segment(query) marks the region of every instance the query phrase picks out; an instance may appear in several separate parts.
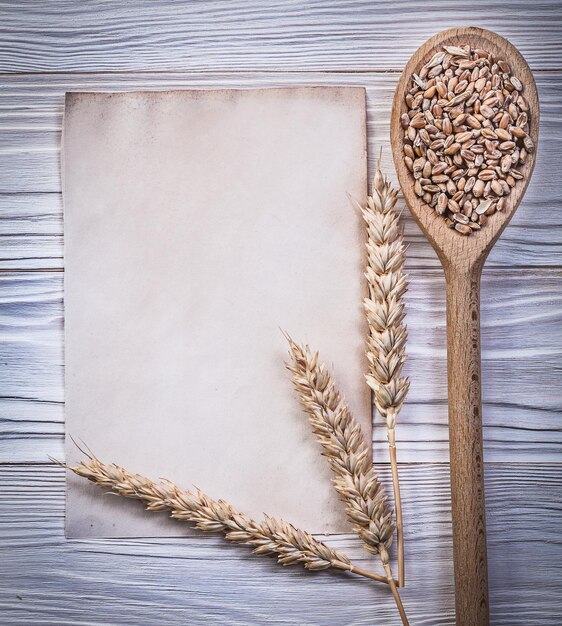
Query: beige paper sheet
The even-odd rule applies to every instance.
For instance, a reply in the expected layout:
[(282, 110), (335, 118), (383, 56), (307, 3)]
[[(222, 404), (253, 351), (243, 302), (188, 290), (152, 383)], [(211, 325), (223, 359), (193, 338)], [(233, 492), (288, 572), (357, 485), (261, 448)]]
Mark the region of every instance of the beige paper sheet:
[[(63, 138), (63, 173), (65, 228), (65, 339), (67, 433), (86, 442), (100, 458), (154, 478), (166, 477), (186, 487), (196, 485), (215, 498), (225, 498), (240, 510), (258, 518), (265, 511), (316, 533), (349, 531), (328, 470), (300, 407), (283, 363), (288, 350), (280, 328), (315, 347), (334, 372), (368, 438), (370, 434), (370, 397), (364, 381), (363, 260), (363, 227), (346, 194), (363, 200), (367, 191), (365, 96), (363, 88), (320, 88), (195, 91), (115, 94), (67, 94)], [(185, 535), (188, 526), (142, 510), (141, 504), (114, 496), (70, 474), (67, 480), (66, 532), (69, 537), (147, 536)], [(74, 464), (81, 456), (67, 436), (67, 460)]]

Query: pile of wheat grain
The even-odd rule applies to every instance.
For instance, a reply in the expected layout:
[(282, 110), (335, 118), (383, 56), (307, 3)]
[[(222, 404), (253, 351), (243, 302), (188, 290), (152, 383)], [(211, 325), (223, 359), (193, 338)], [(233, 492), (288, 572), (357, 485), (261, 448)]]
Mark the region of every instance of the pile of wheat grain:
[(415, 180), (414, 187), (416, 195), (445, 219), (448, 226), (466, 236), (482, 228), (489, 216), (504, 209), (506, 200), (512, 189), (523, 176), (517, 167), (524, 164), (528, 153), (535, 149), (529, 134), (528, 104), (522, 93), (524, 88), (505, 60), (494, 57), (490, 52), (465, 46), (446, 46), (432, 57), (412, 79), (412, 86), (406, 96), (407, 112), (400, 117), (404, 132), (404, 162)]

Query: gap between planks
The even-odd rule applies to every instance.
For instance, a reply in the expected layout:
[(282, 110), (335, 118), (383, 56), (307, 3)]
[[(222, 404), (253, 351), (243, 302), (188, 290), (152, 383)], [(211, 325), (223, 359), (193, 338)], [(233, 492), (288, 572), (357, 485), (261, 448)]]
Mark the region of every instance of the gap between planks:
[[(9, 268), (0, 268), (0, 274), (23, 273), (64, 273), (64, 268), (39, 268), (11, 267)], [(516, 271), (538, 271), (557, 272), (562, 270), (562, 265), (516, 265)], [(416, 265), (415, 268), (409, 268), (410, 272), (413, 269), (417, 271), (434, 271), (440, 269), (434, 265)], [(490, 266), (490, 268), (485, 267), (484, 271), (497, 271), (499, 270), (510, 271), (509, 267)]]
[[(541, 466), (545, 467), (562, 468), (562, 461), (535, 461), (526, 460), (522, 461), (484, 461), (485, 467), (499, 467), (503, 468), (532, 467)], [(0, 467), (16, 468), (20, 467), (41, 468), (55, 468), (59, 467), (53, 463), (48, 463), (40, 461), (12, 462), (0, 460)], [(398, 462), (399, 467), (402, 466), (415, 467), (432, 466), (447, 467), (451, 464), (447, 461), (439, 461), (410, 461)], [(385, 460), (375, 462), (376, 467), (381, 467), (390, 472), (390, 463)], [(396, 444), (399, 445), (398, 439)]]
[[(300, 70), (283, 69), (243, 70), (231, 70), (224, 68), (209, 69), (205, 68), (182, 71), (177, 69), (161, 70), (117, 70), (81, 71), (77, 70), (69, 71), (8, 72), (0, 72), (0, 78), (47, 76), (71, 76), (136, 75), (168, 75), (172, 76), (177, 74), (198, 75), (218, 74), (230, 76), (291, 75), (299, 76), (310, 74), (347, 75), (402, 74), (403, 68), (348, 70), (344, 69)], [(533, 74), (554, 74), (562, 72), (562, 65), (551, 68), (533, 68)]]

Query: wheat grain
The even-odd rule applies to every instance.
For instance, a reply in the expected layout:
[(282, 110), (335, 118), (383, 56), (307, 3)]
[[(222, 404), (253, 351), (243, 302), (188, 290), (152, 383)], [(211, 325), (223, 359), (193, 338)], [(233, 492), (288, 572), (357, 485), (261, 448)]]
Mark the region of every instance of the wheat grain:
[(193, 523), (201, 531), (221, 533), (227, 540), (251, 546), (255, 555), (276, 555), (279, 563), (285, 566), (300, 562), (308, 570), (321, 570), (331, 568), (352, 572), (379, 582), (389, 583), (388, 576), (383, 577), (352, 564), (346, 555), (329, 547), (306, 532), (295, 527), (290, 523), (267, 516), (259, 524), (223, 500), (213, 500), (198, 489), (191, 491), (181, 489), (169, 481), (154, 482), (146, 477), (132, 473), (114, 464), (105, 464), (91, 454), (85, 453), (88, 458), (74, 467), (55, 461), (59, 465), (87, 479), (101, 487), (110, 489), (120, 495), (142, 501), (150, 511), (169, 511), (172, 518)]
[(399, 223), (399, 217), (395, 209), (398, 193), (382, 175), (379, 161), (372, 187), (372, 193), (361, 213), (367, 225), (367, 261), (366, 276), (369, 288), (369, 296), (365, 299), (364, 304), (369, 330), (367, 345), (367, 354), (369, 369), (366, 379), (373, 392), (377, 409), (386, 420), (395, 504), (398, 552), (398, 578), (400, 587), (405, 585), (404, 546), (401, 499), (396, 456), (395, 433), (396, 417), (400, 410), (409, 387), (408, 378), (400, 376), (405, 360), (407, 332), (404, 322), (405, 315), (403, 297), (407, 287), (407, 278), (403, 271), (404, 259), (404, 245)]
[[(528, 104), (522, 94), (524, 87), (520, 80), (511, 74), (511, 68), (503, 59), (494, 57), (490, 52), (463, 46), (445, 46), (443, 51), (436, 53), (412, 78), (412, 86), (405, 97), (408, 111), (400, 117), (404, 132), (404, 160), (414, 179), (414, 191), (419, 198), (445, 218), (447, 226), (465, 235), (469, 235), (484, 225), (489, 216), (500, 210), (500, 201), (508, 196), (522, 175), (517, 166), (524, 164), (528, 153), (536, 149), (529, 135)], [(459, 220), (460, 215), (467, 218), (468, 222)], [(483, 202), (487, 203), (486, 209), (481, 208)]]
[(334, 474), (333, 484), (345, 505), (348, 518), (370, 552), (379, 555), (403, 623), (407, 626), (408, 620), (392, 575), (387, 549), (392, 543), (394, 524), (384, 489), (369, 459), (369, 449), (364, 440), (359, 426), (351, 414), (345, 401), (337, 389), (332, 377), (323, 364), (319, 364), (319, 354), (311, 352), (308, 346), (301, 346), (288, 337), (291, 361), (286, 365), (292, 375), (293, 384), (300, 398), (304, 411), (308, 414), (310, 422)]
[(334, 475), (334, 486), (346, 506), (347, 516), (369, 551), (378, 555), (383, 547), (388, 550), (392, 542), (394, 527), (391, 511), (382, 485), (371, 464), (369, 450), (364, 440), (359, 426), (351, 414), (347, 405), (335, 385), (330, 374), (323, 365), (318, 363), (319, 355), (311, 352), (308, 346), (301, 346), (288, 337), (290, 360), (286, 365), (292, 375), (292, 380), (304, 410), (308, 415), (313, 429), (324, 450)]
[(382, 176), (379, 163), (367, 205), (361, 210), (367, 226), (367, 264), (366, 275), (369, 287), (369, 297), (365, 299), (364, 304), (369, 330), (367, 354), (370, 370), (366, 377), (367, 382), (373, 391), (377, 408), (386, 421), (389, 429), (394, 429), (397, 415), (401, 408), (409, 387), (408, 379), (400, 376), (405, 360), (405, 350), (407, 331), (403, 321), (405, 315), (403, 297), (407, 288), (407, 278), (403, 271), (404, 257), (404, 245), (399, 226), (399, 217), (395, 209), (398, 194)]

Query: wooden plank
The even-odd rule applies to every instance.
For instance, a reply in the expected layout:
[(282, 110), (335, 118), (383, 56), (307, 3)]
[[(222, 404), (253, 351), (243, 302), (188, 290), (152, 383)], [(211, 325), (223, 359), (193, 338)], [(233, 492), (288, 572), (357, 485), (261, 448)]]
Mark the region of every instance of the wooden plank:
[(533, 69), (561, 67), (562, 31), (557, 0), (542, 0), (538, 2), (492, 0), (467, 6), (448, 0), (409, 2), (356, 0), (352, 3), (341, 0), (283, 0), (249, 0), (176, 3), (172, 1), (155, 3), (145, 0), (129, 3), (108, 3), (100, 0), (79, 4), (66, 0), (52, 4), (33, 0), (23, 3), (4, 3), (0, 28), (1, 72), (61, 72), (171, 70), (351, 70), (400, 69), (418, 46), (444, 28), (476, 24), (498, 32), (519, 47)]
[[(62, 198), (60, 193), (18, 193), (14, 194), (0, 194), (0, 269), (7, 270), (46, 269), (55, 270), (63, 268), (63, 239)], [(487, 268), (498, 267), (527, 268), (536, 267), (562, 267), (562, 206), (562, 200), (555, 200), (548, 207), (539, 198), (539, 191), (533, 183), (524, 202), (494, 248), (487, 262)], [(440, 266), (437, 257), (410, 216), (406, 211), (404, 217), (405, 236), (408, 245), (407, 262), (410, 268), (436, 268)], [(531, 224), (535, 212), (541, 212), (545, 222)]]
[[(514, 272), (494, 270), (484, 273), (482, 291), (482, 342), (484, 415), (486, 459), (490, 461), (560, 461), (561, 435), (558, 391), (561, 381), (562, 338), (558, 330), (562, 316), (561, 271), (530, 270)], [(61, 457), (63, 432), (63, 324), (62, 293), (63, 277), (61, 273), (23, 273), (0, 274), (0, 462), (44, 462), (48, 454)], [(397, 429), (400, 462), (448, 461), (448, 450), (444, 282), (441, 271), (412, 270), (407, 303), (407, 322), (409, 329), (407, 372), (411, 377), (412, 387)], [(375, 457), (387, 459), (384, 429), (377, 418), (375, 433)], [(329, 354), (322, 357), (329, 363)]]
[[(383, 169), (395, 181), (389, 149), (389, 111), (398, 74), (333, 74), (306, 74), (250, 75), (198, 74), (69, 76), (0, 77), (0, 132), (4, 140), (0, 152), (0, 214), (0, 269), (61, 268), (63, 263), (62, 236), (62, 204), (60, 196), (59, 146), (65, 90), (139, 90), (223, 87), (258, 87), (321, 84), (365, 85), (367, 89), (370, 168), (373, 172), (374, 160), (383, 148)], [(559, 120), (562, 115), (562, 73), (537, 75), (542, 107), (541, 134), (537, 168), (527, 194), (509, 227), (494, 248), (488, 261), (488, 267), (516, 266), (523, 267), (562, 265), (562, 193), (556, 179), (548, 173), (557, 169), (558, 146), (562, 139)], [(408, 261), (411, 267), (438, 267), (437, 257), (406, 211), (405, 232), (409, 244)]]
[[(186, 537), (177, 539), (65, 541), (63, 533), (64, 511), (64, 474), (53, 466), (29, 467), (1, 467), (0, 523), (3, 530), (0, 548), (0, 604), (4, 623), (16, 626), (59, 624), (132, 624), (142, 613), (142, 625), (161, 624), (165, 614), (167, 624), (301, 624), (304, 615), (308, 625), (373, 624), (396, 625), (400, 623), (387, 588), (346, 574), (305, 572), (297, 566), (283, 569), (269, 559), (252, 557), (243, 546), (226, 545), (222, 538), (186, 532)], [(562, 549), (556, 532), (562, 522), (561, 509), (552, 505), (562, 499), (562, 475), (559, 465), (487, 465), (486, 484), (492, 623), (499, 626), (522, 624), (549, 625), (562, 620), (562, 597), (554, 591), (562, 572)], [(419, 465), (404, 468), (402, 474), (408, 574), (408, 583), (402, 594), (413, 624), (450, 625), (454, 624), (450, 501), (448, 465)], [(359, 565), (377, 569), (376, 558), (368, 557), (353, 535), (330, 536), (326, 542), (348, 553)]]

